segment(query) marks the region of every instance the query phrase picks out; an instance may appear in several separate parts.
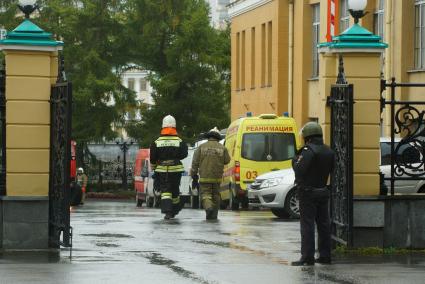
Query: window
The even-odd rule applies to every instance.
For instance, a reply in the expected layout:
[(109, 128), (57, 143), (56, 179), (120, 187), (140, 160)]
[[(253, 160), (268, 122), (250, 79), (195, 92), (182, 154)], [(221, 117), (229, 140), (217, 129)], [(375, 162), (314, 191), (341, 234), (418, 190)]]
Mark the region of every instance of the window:
[[(409, 164), (416, 164), (416, 163), (420, 164), (422, 160), (421, 159), (421, 149), (417, 148), (415, 144), (403, 144), (398, 149), (398, 143), (396, 142), (394, 143), (395, 155), (395, 161), (399, 161), (403, 160), (405, 162)], [(391, 165), (391, 142), (380, 142), (381, 160), (381, 166)]]
[(263, 87), (265, 86), (265, 82), (266, 64), (266, 25), (264, 24), (262, 24), (261, 37), (261, 87)]
[(379, 0), (378, 5), (378, 7), (375, 13), (374, 14), (374, 33), (377, 35), (381, 36), (382, 40), (384, 36), (384, 0)]
[(295, 156), (295, 138), (294, 134), (290, 133), (253, 133), (243, 135), (242, 150), (242, 157), (249, 160), (256, 161), (283, 161), (291, 159)]
[(236, 35), (236, 75), (236, 88), (239, 92), (240, 88), (240, 34), (239, 31)]
[(141, 78), (143, 79), (140, 79), (139, 84), (140, 82), (140, 91), (147, 91), (147, 80), (145, 78)]
[(349, 25), (350, 17), (348, 9), (348, 0), (340, 0), (340, 19), (339, 32), (341, 33), (348, 29)]
[(255, 53), (256, 52), (255, 45), (255, 27), (252, 27), (251, 32), (251, 89), (254, 89), (255, 87), (255, 58), (256, 60)]
[(135, 80), (133, 79), (128, 79), (128, 89), (129, 89), (133, 91), (135, 90)]
[(242, 31), (242, 35), (241, 50), (241, 90), (245, 90), (245, 79), (246, 57), (246, 35), (245, 31)]
[(415, 69), (425, 69), (425, 30), (424, 32), (425, 24), (425, 0), (416, 0), (415, 3)]
[(267, 51), (267, 86), (272, 86), (272, 23), (271, 20), (268, 24), (268, 28)]
[(320, 32), (320, 5), (318, 4), (314, 4), (316, 5), (312, 5), (312, 16), (313, 14), (312, 21), (312, 52), (313, 50), (312, 59), (312, 67), (313, 65), (312, 73), (312, 77), (318, 77), (319, 73), (319, 58), (318, 49), (317, 45), (319, 44)]

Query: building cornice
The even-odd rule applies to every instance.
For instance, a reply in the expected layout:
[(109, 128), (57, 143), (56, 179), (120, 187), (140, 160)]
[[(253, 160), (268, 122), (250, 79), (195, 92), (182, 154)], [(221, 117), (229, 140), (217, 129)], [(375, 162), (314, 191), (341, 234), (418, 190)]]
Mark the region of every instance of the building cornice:
[(273, 1), (275, 0), (243, 0), (241, 1), (237, 1), (233, 3), (229, 4), (229, 11), (228, 11), (230, 18), (236, 17), (250, 11), (255, 9), (268, 3)]

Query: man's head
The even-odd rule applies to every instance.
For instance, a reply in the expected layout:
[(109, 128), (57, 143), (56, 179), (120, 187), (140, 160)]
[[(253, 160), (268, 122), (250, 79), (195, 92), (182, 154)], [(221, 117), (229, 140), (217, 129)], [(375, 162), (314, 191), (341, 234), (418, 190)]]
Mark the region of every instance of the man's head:
[(209, 131), (205, 136), (207, 137), (205, 138), (211, 139), (211, 138), (219, 141), (220, 139), (221, 141), (221, 135), (217, 127), (215, 127)]
[(83, 174), (84, 172), (83, 167), (82, 169), (81, 167), (77, 169), (77, 174)]
[(306, 142), (315, 137), (323, 137), (323, 132), (321, 126), (316, 122), (309, 122), (305, 124), (301, 130), (301, 134), (304, 139)]
[(168, 115), (164, 117), (162, 123), (162, 128), (176, 128), (176, 121), (174, 117), (170, 115)]

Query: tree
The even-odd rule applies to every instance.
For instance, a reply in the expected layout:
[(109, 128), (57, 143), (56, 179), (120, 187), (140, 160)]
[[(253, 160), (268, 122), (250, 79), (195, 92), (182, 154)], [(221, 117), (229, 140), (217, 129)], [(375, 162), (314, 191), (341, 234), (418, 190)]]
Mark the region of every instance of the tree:
[[(126, 65), (129, 60), (128, 42), (121, 40), (121, 36), (126, 29), (126, 5), (123, 1), (115, 0), (39, 0), (40, 10), (32, 16), (32, 20), (46, 31), (53, 33), (56, 39), (64, 40), (65, 44), (63, 53), (65, 61), (65, 69), (68, 78), (73, 84), (73, 138), (79, 142), (96, 141), (115, 138), (116, 134), (111, 128), (112, 123), (122, 122), (125, 111), (134, 105), (134, 93), (121, 85), (120, 72)], [(5, 12), (0, 15), (0, 23), (10, 30), (17, 26), (22, 21), (17, 10), (17, 1), (0, 1), (0, 8)]]
[(170, 114), (177, 118), (177, 126), (182, 136), (189, 141), (195, 140), (198, 134), (215, 126), (223, 128), (229, 124), (228, 104), (230, 90), (229, 86), (230, 48), (229, 30), (223, 31), (215, 30), (210, 26), (208, 5), (202, 0), (131, 0), (130, 7), (129, 25), (132, 30), (131, 35), (135, 37), (132, 52), (136, 63), (152, 71), (151, 82), (155, 90), (154, 97), (155, 105), (142, 110), (142, 122), (127, 128), (130, 135), (138, 139), (142, 145), (148, 145), (158, 134), (163, 116)]

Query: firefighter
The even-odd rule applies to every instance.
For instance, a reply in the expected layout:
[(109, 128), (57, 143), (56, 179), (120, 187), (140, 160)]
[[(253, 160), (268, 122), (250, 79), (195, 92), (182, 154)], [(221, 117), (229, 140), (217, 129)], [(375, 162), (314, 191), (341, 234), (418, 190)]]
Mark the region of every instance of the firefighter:
[[(309, 122), (301, 129), (301, 134), (305, 141), (305, 145), (292, 160), (292, 166), (294, 170), (298, 193), (300, 210), (301, 244), (301, 260), (292, 262), (292, 266), (314, 265), (314, 263), (331, 264), (331, 234), (329, 212), (329, 201), (330, 193), (327, 185), (330, 174), (333, 170), (335, 156), (334, 151), (324, 144), (322, 129), (318, 123), (314, 122)], [(314, 259), (315, 249), (315, 222), (317, 226), (319, 258)]]
[(84, 172), (83, 168), (79, 167), (77, 171), (77, 178), (76, 176), (77, 184), (81, 187), (82, 195), (80, 205), (84, 204), (85, 201), (86, 189), (88, 178), (86, 174)]
[[(198, 147), (194, 154), (191, 170), (191, 174), (194, 185), (199, 180), (200, 189), (202, 204), (206, 212), (206, 220), (216, 220), (217, 218), (220, 202), (219, 186), (222, 179), (224, 165), (228, 164), (230, 161), (230, 157), (226, 147), (219, 143), (221, 136), (218, 129), (215, 127), (206, 134), (207, 142)], [(200, 179), (198, 173), (199, 171)]]
[(158, 185), (161, 192), (161, 212), (165, 214), (164, 220), (170, 219), (175, 217), (181, 209), (179, 186), (182, 174), (184, 172), (184, 168), (181, 162), (188, 154), (188, 147), (178, 136), (176, 129), (176, 121), (174, 117), (169, 115), (163, 118), (161, 134), (159, 138), (150, 145), (150, 159), (152, 170), (154, 171), (156, 182)]

